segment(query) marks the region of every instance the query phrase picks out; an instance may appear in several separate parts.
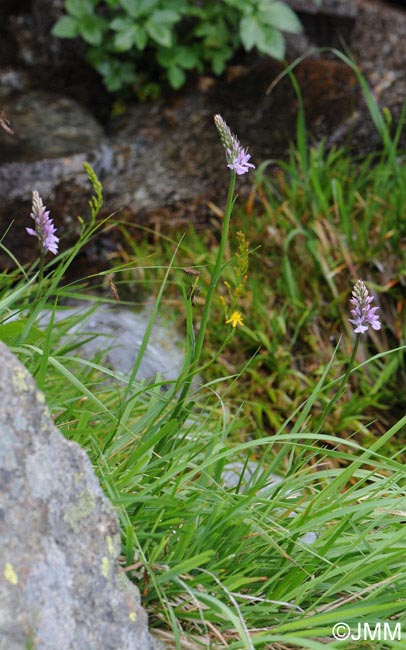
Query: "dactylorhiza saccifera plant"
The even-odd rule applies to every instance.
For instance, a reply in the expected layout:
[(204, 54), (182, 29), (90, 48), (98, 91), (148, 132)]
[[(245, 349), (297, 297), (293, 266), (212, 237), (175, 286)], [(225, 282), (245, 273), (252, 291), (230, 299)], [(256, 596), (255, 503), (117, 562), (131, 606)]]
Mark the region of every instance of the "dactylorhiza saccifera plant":
[(353, 307), (351, 310), (352, 319), (348, 320), (354, 327), (354, 332), (356, 335), (355, 341), (351, 357), (347, 371), (343, 379), (343, 387), (351, 371), (356, 355), (361, 335), (367, 333), (369, 327), (375, 330), (381, 329), (381, 323), (377, 313), (379, 306), (372, 306), (374, 299), (369, 293), (365, 284), (362, 280), (358, 280), (354, 286), (350, 303)]
[(353, 288), (352, 295), (350, 302), (353, 307), (351, 311), (353, 318), (348, 320), (355, 326), (354, 331), (355, 334), (359, 335), (367, 332), (370, 326), (375, 330), (381, 329), (381, 324), (377, 312), (379, 308), (376, 306), (371, 306), (373, 302), (373, 296), (370, 296), (365, 284), (362, 280), (358, 280)]
[[(89, 164), (84, 163), (83, 167), (95, 193), (89, 201), (90, 213), (90, 218), (84, 220), (79, 215), (77, 218), (80, 230), (79, 236), (74, 244), (60, 253), (59, 248), (59, 239), (56, 235), (57, 230), (50, 215), (50, 211), (44, 205), (38, 191), (33, 191), (31, 217), (35, 223), (33, 228), (25, 228), (28, 234), (37, 238), (39, 247), (38, 266), (38, 275), (35, 279), (38, 285), (36, 298), (34, 302), (36, 308), (41, 308), (52, 295), (55, 299), (57, 293), (61, 293), (61, 281), (65, 273), (79, 252), (95, 234), (110, 218), (97, 219), (103, 202), (102, 187), (95, 173)], [(45, 257), (48, 252), (55, 256), (49, 265), (52, 269), (47, 278), (47, 283), (44, 282), (44, 274), (48, 264), (45, 263)]]
[(48, 251), (55, 255), (57, 254), (59, 238), (56, 235), (56, 229), (50, 216), (50, 211), (46, 209), (40, 196), (38, 191), (33, 191), (32, 200), (32, 208), (31, 217), (34, 221), (34, 228), (26, 228), (27, 233), (38, 238), (40, 252), (39, 267), (39, 282), (43, 277), (45, 255)]
[[(238, 139), (231, 131), (229, 127), (221, 115), (215, 114), (214, 121), (222, 144), (224, 148), (227, 166), (230, 170), (230, 177), (219, 247), (213, 268), (201, 319), (199, 331), (190, 356), (189, 374), (183, 386), (178, 403), (179, 407), (183, 403), (191, 384), (191, 379), (198, 370), (198, 366), (201, 356), (208, 322), (214, 295), (217, 286), (223, 269), (225, 251), (229, 233), (230, 219), (236, 199), (235, 191), (236, 177), (247, 173), (256, 167), (250, 161), (251, 156), (246, 149), (242, 147)], [(234, 328), (238, 325), (243, 326), (242, 316), (239, 311), (235, 310), (226, 321)], [(189, 327), (189, 333), (193, 329)]]
[(380, 307), (372, 305), (374, 298), (370, 295), (366, 286), (362, 280), (358, 280), (353, 288), (350, 303), (352, 307), (350, 311), (353, 318), (348, 320), (354, 326), (355, 340), (351, 356), (347, 369), (335, 394), (332, 400), (328, 402), (319, 421), (317, 429), (317, 434), (321, 429), (323, 424), (327, 416), (332, 410), (336, 403), (343, 393), (354, 364), (361, 336), (366, 333), (370, 327), (375, 330), (381, 330), (381, 323), (377, 312)]
[(32, 206), (32, 210), (31, 217), (34, 219), (35, 229), (29, 228), (27, 226), (26, 230), (29, 234), (38, 238), (40, 246), (40, 251), (43, 256), (48, 251), (55, 255), (58, 251), (58, 246), (59, 238), (55, 236), (56, 230), (53, 221), (49, 216), (50, 212), (43, 203), (38, 191), (33, 191)]

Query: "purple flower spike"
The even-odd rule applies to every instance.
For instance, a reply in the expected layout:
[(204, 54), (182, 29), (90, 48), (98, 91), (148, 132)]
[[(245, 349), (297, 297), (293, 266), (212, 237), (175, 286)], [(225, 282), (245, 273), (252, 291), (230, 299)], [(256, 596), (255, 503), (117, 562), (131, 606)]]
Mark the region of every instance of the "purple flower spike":
[(242, 147), (238, 139), (232, 132), (222, 117), (218, 114), (214, 116), (215, 125), (217, 129), (226, 154), (227, 166), (238, 175), (246, 174), (250, 168), (256, 168), (252, 163), (248, 162), (251, 157), (247, 150)]
[(55, 255), (58, 251), (58, 246), (59, 238), (55, 236), (56, 230), (52, 220), (49, 216), (50, 213), (43, 204), (42, 200), (37, 191), (33, 191), (32, 208), (31, 216), (34, 220), (35, 224), (35, 229), (31, 228), (26, 228), (27, 233), (38, 238), (43, 254), (48, 251)]
[(381, 327), (379, 317), (376, 313), (379, 308), (370, 306), (374, 299), (373, 296), (370, 296), (364, 282), (360, 280), (358, 280), (354, 287), (350, 301), (350, 302), (354, 307), (351, 311), (351, 313), (354, 318), (348, 320), (355, 326), (354, 331), (357, 334), (366, 332), (370, 326), (375, 330), (379, 330)]
[(236, 155), (232, 158), (232, 162), (227, 165), (231, 169), (238, 175), (244, 174), (248, 172), (250, 167), (255, 169), (255, 166), (247, 161), (252, 157), (240, 145)]

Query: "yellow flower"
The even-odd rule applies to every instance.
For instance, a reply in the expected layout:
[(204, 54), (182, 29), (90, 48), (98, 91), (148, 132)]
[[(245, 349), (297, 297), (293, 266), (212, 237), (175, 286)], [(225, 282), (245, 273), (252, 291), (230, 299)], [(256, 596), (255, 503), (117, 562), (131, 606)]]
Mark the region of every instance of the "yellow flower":
[(227, 321), (226, 319), (226, 324), (231, 323), (231, 324), (234, 329), (237, 325), (242, 326), (243, 326), (243, 320), (242, 315), (238, 310), (237, 312), (236, 310), (232, 312), (231, 316)]

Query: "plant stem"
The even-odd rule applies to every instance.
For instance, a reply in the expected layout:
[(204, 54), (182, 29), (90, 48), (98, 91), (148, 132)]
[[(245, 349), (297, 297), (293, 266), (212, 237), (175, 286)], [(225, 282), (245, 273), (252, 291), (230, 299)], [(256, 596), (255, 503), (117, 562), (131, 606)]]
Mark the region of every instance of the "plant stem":
[(230, 219), (235, 200), (234, 193), (235, 189), (236, 175), (232, 170), (230, 173), (230, 180), (221, 234), (220, 243), (205, 302), (199, 332), (196, 341), (193, 354), (189, 368), (187, 377), (185, 381), (174, 412), (177, 413), (182, 405), (189, 391), (193, 375), (195, 372), (201, 356), (206, 331), (215, 290), (222, 272), (224, 256), (228, 238)]
[(332, 410), (336, 403), (343, 393), (353, 366), (358, 348), (360, 339), (360, 334), (357, 334), (349, 363), (346, 372), (343, 377), (339, 387), (332, 400), (328, 402), (323, 412), (319, 423), (315, 433), (319, 433), (324, 423), (327, 416)]
[(34, 308), (39, 305), (41, 297), (43, 290), (44, 270), (45, 262), (45, 257), (44, 252), (42, 246), (40, 248), (39, 263), (38, 284), (34, 302)]
[(196, 342), (193, 365), (197, 365), (200, 358), (203, 346), (207, 324), (210, 314), (211, 306), (213, 299), (214, 293), (221, 275), (225, 249), (227, 244), (230, 219), (234, 203), (234, 195), (236, 176), (235, 172), (230, 172), (230, 181), (225, 212), (224, 216), (220, 243), (211, 279), (211, 282), (208, 290), (203, 312), (199, 331)]

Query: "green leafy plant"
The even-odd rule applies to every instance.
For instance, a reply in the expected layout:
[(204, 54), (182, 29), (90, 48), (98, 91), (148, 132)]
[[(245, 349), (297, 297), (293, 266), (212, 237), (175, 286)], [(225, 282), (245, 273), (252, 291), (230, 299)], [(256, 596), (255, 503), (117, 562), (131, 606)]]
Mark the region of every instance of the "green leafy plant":
[(53, 34), (62, 38), (80, 37), (84, 41), (89, 61), (101, 75), (108, 91), (115, 92), (132, 86), (141, 92), (147, 87), (151, 93), (156, 86), (151, 80), (159, 65), (172, 88), (180, 88), (186, 80), (187, 71), (195, 70), (201, 73), (210, 69), (216, 76), (222, 73), (227, 63), (240, 46), (249, 51), (255, 48), (260, 52), (279, 59), (283, 59), (285, 47), (282, 32), (298, 32), (301, 28), (299, 20), (287, 4), (278, 0), (206, 0), (202, 2), (190, 0), (70, 0), (65, 0), (66, 15), (62, 16), (53, 27)]
[[(79, 218), (79, 236), (73, 247), (64, 248), (64, 241), (51, 259), (44, 254), (55, 249), (48, 212), (36, 199), (33, 212), (40, 249), (38, 260), (26, 270), (9, 251), (17, 269), (0, 273), (0, 336), (24, 362), (44, 394), (56, 426), (86, 450), (103, 488), (119, 515), (122, 534), (121, 563), (130, 579), (138, 584), (154, 635), (174, 648), (225, 648), (235, 650), (376, 648), (376, 639), (388, 650), (404, 648), (406, 577), (403, 567), (406, 538), (404, 496), (405, 421), (402, 382), (388, 383), (398, 364), (404, 373), (405, 329), (402, 316), (404, 265), (391, 277), (383, 262), (404, 256), (403, 214), (405, 178), (398, 142), (401, 124), (392, 140), (371, 97), (370, 109), (382, 134), (383, 154), (359, 164), (340, 150), (308, 149), (304, 118), (298, 122), (298, 146), (273, 178), (265, 176), (265, 162), (258, 171), (256, 191), (261, 201), (253, 204), (245, 225), (235, 208), (235, 177), (250, 171), (249, 155), (219, 115), (215, 120), (230, 171), (229, 190), (217, 246), (207, 245), (199, 232), (191, 243), (165, 241), (170, 248), (170, 264), (141, 267), (139, 250), (114, 270), (125, 281), (125, 272), (148, 270), (160, 283), (138, 355), (143, 355), (164, 292), (176, 291), (185, 324), (185, 365), (177, 380), (169, 382), (157, 374), (153, 384), (137, 379), (138, 358), (129, 376), (103, 366), (98, 354), (90, 360), (80, 352), (84, 334), (74, 329), (84, 316), (60, 309), (58, 303), (83, 300), (89, 313), (107, 298), (95, 296), (76, 283), (63, 286), (65, 270), (105, 223), (98, 216), (102, 203), (102, 187), (91, 167), (85, 166), (93, 191), (88, 218)], [(365, 332), (367, 324), (378, 331), (377, 310), (363, 283), (357, 282), (349, 305), (348, 284), (362, 269), (377, 299), (399, 284), (395, 318), (380, 299), (381, 339)], [(398, 392), (401, 400), (389, 426), (379, 417), (368, 425), (356, 425), (367, 405)], [(253, 426), (249, 436), (242, 435), (250, 400), (269, 410), (272, 431)], [(235, 334), (238, 354), (226, 376), (212, 378), (206, 374)], [(331, 355), (329, 321), (334, 313), (342, 338)], [(304, 387), (299, 404), (289, 379), (286, 358)], [(234, 408), (228, 388), (221, 393), (221, 385), (238, 386), (238, 407)], [(26, 650), (33, 650), (36, 630), (33, 624), (25, 640)], [(203, 385), (194, 387), (190, 380), (195, 370), (204, 371)], [(399, 340), (395, 349), (387, 335), (397, 321)], [(351, 326), (353, 352), (349, 361), (345, 333)], [(356, 348), (364, 347), (364, 359), (354, 367)], [(359, 388), (364, 369), (368, 383), (364, 398)], [(244, 375), (257, 373), (260, 381), (249, 386)], [(338, 416), (326, 431), (326, 415)], [(45, 307), (50, 314), (45, 326), (40, 313)], [(383, 274), (387, 286), (370, 280)], [(256, 350), (255, 365), (250, 360), (252, 342)], [(274, 411), (286, 409), (278, 424)], [(311, 343), (317, 354), (302, 353)], [(346, 435), (342, 435), (342, 419), (347, 419)], [(341, 347), (345, 368), (338, 366)], [(182, 272), (182, 282), (170, 280)], [(109, 277), (111, 268), (97, 275)]]

